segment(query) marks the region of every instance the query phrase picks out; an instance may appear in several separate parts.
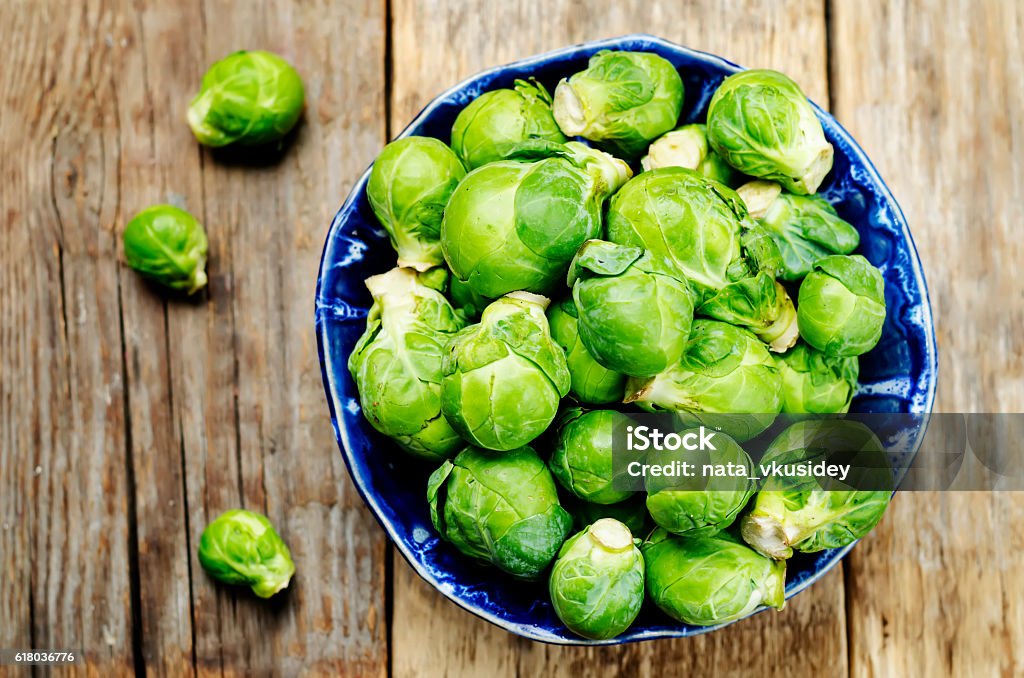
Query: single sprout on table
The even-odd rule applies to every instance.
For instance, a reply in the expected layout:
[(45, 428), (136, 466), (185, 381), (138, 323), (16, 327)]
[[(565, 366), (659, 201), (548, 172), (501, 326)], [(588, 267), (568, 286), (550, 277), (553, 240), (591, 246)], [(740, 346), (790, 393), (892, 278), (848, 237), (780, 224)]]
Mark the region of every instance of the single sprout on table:
[(639, 613), (644, 599), (644, 560), (627, 525), (610, 518), (602, 518), (567, 540), (561, 549), (552, 569), (549, 580), (549, 591), (552, 604), (558, 617), (572, 632), (589, 639), (602, 640), (616, 637), (628, 629)]
[(213, 64), (203, 77), (200, 92), (193, 100), (187, 112), (188, 122), (197, 140), (205, 146), (220, 147), (235, 144), (246, 146), (260, 146), (281, 140), (298, 122), (304, 108), (304, 87), (301, 78), (292, 66), (278, 55), (269, 52), (256, 50), (236, 52)]
[(458, 114), (452, 129), (452, 148), (470, 170), (491, 162), (506, 159), (517, 152), (533, 149), (543, 150), (551, 144), (559, 144), (567, 141), (554, 119), (551, 107), (552, 99), (542, 84), (531, 78), (530, 80), (516, 80), (512, 89), (493, 90), (484, 93), (475, 99)]
[(437, 460), (454, 455), (465, 444), (441, 413), (441, 368), (444, 351), (449, 340), (465, 323), (440, 292), (431, 285), (436, 284), (429, 273), (417, 273), (411, 269), (395, 268), (388, 272), (368, 278), (365, 283), (373, 298), (365, 329), (349, 358), (348, 367), (358, 389), (364, 418), (378, 431), (393, 438), (407, 452), (426, 460)]
[(852, 464), (846, 481), (780, 473), (769, 476), (755, 498), (752, 509), (741, 521), (741, 532), (744, 540), (759, 552), (770, 558), (781, 560), (791, 557), (794, 550), (809, 553), (846, 546), (869, 533), (881, 519), (890, 501), (895, 482), (883, 446), (871, 430), (862, 423), (850, 420), (828, 419), (799, 422), (785, 429), (769, 446), (760, 462), (762, 466), (775, 462), (782, 466), (820, 462)]
[(192, 294), (207, 285), (206, 263), (208, 247), (206, 234), (201, 224), (188, 212), (170, 205), (155, 205), (142, 210), (127, 223), (123, 235), (123, 243), (125, 258), (129, 266), (146, 277), (169, 288)]
[(664, 167), (680, 167), (693, 170), (706, 177), (731, 187), (740, 179), (741, 175), (732, 168), (716, 153), (709, 146), (706, 136), (706, 124), (688, 124), (666, 133), (654, 141), (649, 147), (645, 156), (641, 160), (642, 170), (647, 171)]
[(811, 346), (831, 356), (838, 357), (858, 356), (872, 349), (880, 339), (886, 314), (884, 283), (881, 272), (860, 255), (833, 255), (817, 261), (800, 286), (798, 298), (798, 319), (800, 336)]
[(563, 133), (570, 137), (581, 136), (624, 158), (633, 159), (641, 155), (653, 140), (676, 126), (681, 110), (684, 91), (682, 80), (673, 65), (656, 54), (608, 50), (599, 52), (590, 58), (587, 69), (562, 80), (556, 88), (554, 98), (554, 117)]
[(295, 569), (289, 550), (268, 519), (261, 514), (241, 509), (227, 510), (208, 525), (201, 535), (198, 551), (199, 561), (211, 576), (225, 583), (248, 585), (259, 598), (268, 598), (287, 587)]
[(580, 339), (578, 325), (578, 313), (571, 297), (552, 304), (547, 313), (552, 337), (565, 351), (568, 369), (571, 377), (570, 394), (581, 403), (598, 405), (621, 402), (624, 396), (625, 386), (627, 377), (623, 374), (605, 368), (591, 355)]
[(791, 350), (776, 358), (776, 363), (782, 378), (782, 413), (794, 415), (846, 413), (849, 409), (856, 387), (859, 371), (859, 360), (855, 357), (832, 357), (808, 346), (800, 341)]
[(638, 247), (629, 247), (592, 239), (583, 245), (573, 260), (568, 279), (576, 307), (580, 337), (588, 351), (602, 365), (611, 370), (633, 376), (651, 376), (667, 368), (678, 360), (686, 343), (693, 317), (694, 295), (688, 282), (668, 265)]
[(769, 70), (746, 70), (726, 78), (712, 97), (707, 116), (708, 140), (715, 151), (734, 168), (751, 176), (778, 182), (790, 192), (805, 195), (815, 193), (832, 166), (834, 152), (810, 103), (797, 84), (783, 74)]
[(571, 529), (572, 516), (559, 505), (554, 481), (543, 461), (531, 448), (525, 447), (499, 453), (469, 446), (452, 460), (446, 461), (430, 476), (427, 492), (432, 523), (440, 535), (465, 555), (493, 565), (514, 576), (525, 579), (537, 579), (554, 558)]
[(697, 313), (750, 330), (774, 352), (784, 352), (795, 344), (799, 335), (796, 309), (785, 288), (769, 274), (763, 272), (728, 284), (701, 304), (697, 309)]
[(743, 618), (763, 606), (781, 610), (785, 604), (785, 563), (766, 558), (726, 533), (708, 537), (678, 537), (658, 528), (641, 547), (646, 565), (647, 593), (657, 606), (672, 618), (684, 623), (701, 626), (715, 625)]
[(478, 294), (488, 298), (496, 298), (513, 291), (523, 290), (537, 294), (551, 294), (563, 281), (571, 259), (583, 242), (601, 235), (603, 202), (632, 175), (628, 165), (610, 155), (575, 142), (568, 142), (552, 155), (533, 162), (501, 161), (482, 166), (469, 173), (454, 192), (445, 210), (441, 233), (444, 256), (455, 276)]
[(399, 265), (424, 271), (444, 262), (440, 241), (440, 232), (444, 209), (451, 195), (466, 173), (462, 163), (450, 148), (440, 141), (431, 137), (410, 136), (389, 143), (375, 160), (367, 186), (367, 196), (374, 213), (387, 232), (392, 245), (397, 252)]
[(615, 489), (613, 468), (614, 432), (616, 427), (624, 427), (629, 417), (613, 410), (599, 410), (585, 411), (579, 408), (572, 408), (563, 413), (557, 423), (557, 436), (549, 463), (552, 473), (561, 486), (578, 498), (588, 502), (602, 504), (614, 504), (630, 498), (633, 494), (629, 489)]
[(781, 410), (781, 378), (772, 356), (764, 344), (747, 330), (718, 321), (699, 319), (694, 322), (681, 359), (653, 378), (631, 379), (627, 387), (627, 402), (634, 402), (643, 409), (653, 412), (674, 411), (687, 426), (704, 425), (709, 428), (718, 428), (739, 442), (749, 440), (769, 427)]
[[(756, 490), (755, 470), (750, 458), (740, 445), (722, 432), (712, 432), (711, 439), (715, 449), (681, 450), (658, 450), (648, 453), (647, 463), (658, 465), (684, 460), (694, 464), (697, 472), (693, 477), (649, 476), (645, 480), (647, 492), (646, 506), (656, 524), (671, 533), (690, 537), (711, 536), (720, 532), (733, 523)], [(731, 467), (731, 475), (704, 475), (705, 464), (724, 469)], [(739, 468), (744, 468), (744, 476), (737, 473)]]
[(511, 450), (525, 445), (544, 432), (555, 418), (561, 398), (568, 393), (570, 379), (564, 352), (551, 338), (545, 312), (548, 299), (524, 292), (514, 292), (492, 303), (485, 309), (479, 323), (465, 328), (450, 340), (442, 364), (441, 407), (447, 421), (468, 442), (491, 450)]

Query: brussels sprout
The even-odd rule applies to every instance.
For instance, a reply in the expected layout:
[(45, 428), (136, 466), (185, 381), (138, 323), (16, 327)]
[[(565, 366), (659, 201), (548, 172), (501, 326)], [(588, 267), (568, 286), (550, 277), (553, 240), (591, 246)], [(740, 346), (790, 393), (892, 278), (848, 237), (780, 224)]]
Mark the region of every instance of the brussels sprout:
[(459, 159), (448, 146), (435, 138), (412, 136), (399, 139), (385, 146), (373, 165), (367, 187), (367, 196), (374, 213), (387, 232), (393, 246), (397, 252), (399, 265), (423, 271), (443, 263), (440, 239), (440, 231), (444, 209), (451, 195), (466, 173)]
[(571, 537), (562, 547), (553, 566), (549, 580), (549, 592), (553, 607), (558, 617), (571, 631), (585, 638), (603, 640), (618, 636), (632, 624), (641, 609), (644, 595), (644, 560), (628, 528), (622, 523), (610, 518), (604, 518)]
[(257, 146), (279, 141), (296, 125), (304, 108), (304, 88), (302, 80), (294, 68), (278, 55), (258, 50), (236, 52), (213, 64), (203, 77), (200, 91), (191, 103), (187, 113), (187, 120), (196, 139), (205, 146), (221, 147), (236, 143), (245, 146)]
[(820, 123), (806, 97), (797, 84), (783, 74), (769, 70), (748, 70), (727, 77), (711, 98), (707, 118), (707, 136), (712, 148), (733, 167), (746, 174), (780, 183), (790, 192), (805, 195), (814, 194), (833, 165), (833, 147), (826, 140)]
[(854, 251), (859, 243), (859, 235), (855, 228), (838, 216), (834, 208), (819, 195), (805, 196), (781, 193), (779, 185), (771, 182), (756, 181), (740, 187), (737, 191), (744, 200), (752, 216), (757, 217), (760, 225), (777, 245), (781, 258), (780, 276), (783, 280), (796, 281), (807, 275), (817, 261), (833, 254), (848, 254)]
[(789, 475), (779, 472), (769, 475), (755, 498), (752, 510), (741, 520), (741, 532), (744, 540), (765, 556), (780, 560), (791, 557), (794, 550), (808, 553), (846, 546), (867, 534), (881, 519), (890, 501), (893, 486), (891, 472), (886, 465), (884, 448), (871, 430), (862, 423), (848, 420), (816, 420), (799, 422), (785, 429), (769, 446), (760, 463), (763, 468), (774, 462), (781, 466), (825, 460), (828, 453), (848, 455), (855, 452), (862, 484), (882, 489), (827, 490), (825, 481), (809, 475)]
[(578, 328), (583, 344), (599, 363), (609, 369), (633, 376), (648, 376), (658, 373), (677, 361), (683, 350), (692, 322), (694, 299), (690, 286), (662, 261), (636, 247), (628, 247), (593, 239), (583, 245), (573, 260), (568, 279), (579, 319)]
[(536, 579), (554, 558), (570, 531), (572, 518), (559, 504), (554, 481), (544, 463), (531, 448), (525, 447), (501, 453), (468, 446), (451, 461), (447, 461), (430, 476), (427, 493), (432, 523), (442, 537), (464, 554), (495, 566), (511, 575), (525, 579)]
[(680, 167), (694, 170), (708, 178), (729, 186), (738, 181), (741, 175), (728, 165), (709, 147), (706, 136), (706, 126), (702, 124), (688, 124), (666, 133), (654, 141), (648, 149), (647, 154), (640, 160), (644, 172), (663, 167)]
[(583, 344), (579, 337), (577, 312), (573, 299), (569, 298), (553, 304), (548, 310), (548, 317), (552, 338), (562, 347), (566, 354), (567, 364), (571, 379), (570, 394), (583, 404), (604, 404), (622, 401), (624, 396), (626, 376), (606, 368), (596, 361)]
[(791, 299), (783, 286), (766, 273), (760, 273), (756, 275), (728, 284), (698, 307), (697, 312), (712, 318), (749, 329), (775, 352), (782, 352), (793, 346), (798, 337), (797, 314)]
[(799, 334), (808, 344), (829, 355), (843, 357), (856, 356), (867, 352), (877, 344), (880, 338), (886, 314), (883, 279), (880, 271), (859, 255), (833, 255), (819, 260), (801, 284), (798, 296), (798, 314)]
[(146, 277), (172, 289), (192, 294), (207, 285), (207, 275), (205, 269), (208, 246), (206, 234), (201, 224), (188, 212), (170, 205), (157, 205), (146, 208), (128, 222), (123, 233), (123, 242), (125, 257), (129, 266)]
[(702, 296), (721, 289), (732, 279), (733, 272), (742, 264), (741, 233), (741, 220), (746, 217), (745, 207), (735, 192), (690, 170), (676, 167), (666, 167), (642, 173), (625, 184), (610, 200), (607, 218), (607, 239), (618, 244), (647, 249), (654, 256), (668, 260), (698, 286)]
[(442, 363), (441, 406), (446, 419), (464, 439), (478, 446), (494, 450), (511, 450), (527, 444), (546, 430), (556, 416), (560, 399), (568, 393), (570, 379), (564, 352), (550, 337), (548, 323), (544, 313), (548, 299), (523, 292), (514, 292), (492, 303), (484, 310), (480, 323), (467, 327), (454, 336), (449, 344)]
[(627, 500), (633, 493), (628, 490), (618, 490), (613, 487), (613, 431), (627, 416), (612, 410), (595, 410), (587, 412), (577, 407), (566, 411), (559, 420), (556, 442), (549, 464), (554, 477), (564, 488), (577, 497), (586, 501), (599, 504), (611, 504)]
[(561, 81), (556, 88), (554, 98), (554, 117), (562, 131), (569, 137), (581, 136), (595, 142), (619, 156), (629, 159), (639, 156), (652, 140), (675, 127), (681, 111), (684, 90), (682, 80), (672, 64), (655, 54), (619, 51), (601, 51), (590, 58), (587, 69)]
[(551, 96), (537, 80), (516, 80), (513, 89), (500, 89), (486, 92), (475, 99), (458, 114), (452, 129), (452, 148), (469, 170), (505, 158), (524, 149), (545, 148), (548, 142), (563, 143), (567, 140), (554, 120), (551, 108)]
[(468, 320), (478, 320), (483, 311), (491, 300), (484, 297), (474, 292), (468, 284), (452, 275), (449, 280), (448, 297), (454, 308), (458, 311)]
[(782, 412), (789, 414), (821, 414), (844, 413), (848, 411), (855, 391), (859, 370), (859, 360), (854, 357), (831, 357), (800, 342), (785, 354), (775, 359), (782, 379)]
[(647, 534), (653, 526), (646, 508), (644, 495), (638, 493), (634, 493), (629, 499), (615, 504), (599, 504), (582, 501), (571, 495), (566, 496), (562, 504), (573, 516), (575, 529), (582, 529), (603, 518), (612, 518), (626, 525), (632, 534), (639, 535)]
[(646, 583), (648, 595), (661, 610), (673, 618), (684, 623), (701, 626), (718, 624), (743, 618), (763, 606), (781, 610), (785, 603), (785, 564), (766, 558), (725, 533), (707, 537), (678, 537), (659, 529), (641, 547), (646, 565)]
[(656, 525), (672, 533), (690, 537), (711, 536), (731, 525), (756, 490), (755, 472), (749, 456), (734, 440), (722, 433), (713, 433), (712, 437), (714, 449), (687, 451), (658, 450), (648, 454), (647, 461), (652, 464), (663, 464), (684, 458), (701, 471), (705, 465), (713, 465), (722, 469), (729, 467), (746, 469), (744, 475), (717, 476), (701, 472), (691, 477), (650, 476), (646, 478), (647, 499), (646, 505)]
[(523, 290), (539, 294), (551, 293), (564, 278), (570, 261), (583, 242), (600, 234), (603, 201), (631, 176), (625, 163), (597, 150), (571, 142), (564, 145), (562, 154), (531, 163), (501, 161), (482, 166), (469, 173), (452, 195), (444, 214), (441, 236), (444, 255), (454, 275), (484, 297), (495, 298), (512, 291)]
[(267, 599), (287, 587), (295, 569), (289, 550), (268, 519), (261, 514), (241, 509), (233, 509), (223, 513), (206, 527), (201, 536), (198, 549), (198, 557), (201, 564), (211, 576), (225, 583), (248, 585), (256, 595)]
[(374, 300), (367, 319), (367, 327), (349, 358), (348, 367), (357, 386), (364, 416), (375, 429), (395, 439), (401, 447), (413, 455), (435, 461), (453, 455), (465, 444), (441, 413), (441, 364), (447, 341), (463, 326), (463, 322), (440, 292), (423, 283), (426, 274), (418, 274), (410, 269), (396, 268), (386, 273), (368, 278), (365, 283)]
[(709, 320), (695, 320), (681, 359), (663, 372), (650, 379), (631, 379), (627, 386), (627, 402), (634, 402), (647, 411), (675, 411), (687, 425), (705, 424), (710, 428), (718, 428), (741, 443), (748, 440), (769, 427), (781, 409), (781, 378), (773, 358), (765, 346), (749, 331), (721, 322)]

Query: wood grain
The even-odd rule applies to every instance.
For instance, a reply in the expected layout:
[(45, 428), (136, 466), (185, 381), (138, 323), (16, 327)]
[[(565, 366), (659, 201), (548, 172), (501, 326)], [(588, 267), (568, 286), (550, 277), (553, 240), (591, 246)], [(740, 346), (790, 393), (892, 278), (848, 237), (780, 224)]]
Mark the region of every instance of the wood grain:
[[(1015, 2), (950, 0), (942, 3), (877, 1), (833, 4), (833, 99), (837, 115), (864, 147), (899, 200), (914, 233), (929, 284), (940, 352), (939, 412), (1021, 412), (1024, 407), (1024, 361), (1020, 343), (1024, 312), (1019, 274), (1024, 252), (1018, 232), (1024, 219), (1024, 184), (1020, 181), (1024, 151), (1024, 98), (1018, 85), (1024, 77), (1024, 51), (1018, 38), (1024, 28), (1024, 10)], [(1024, 674), (1024, 585), (1018, 575), (1024, 568), (1024, 497), (1019, 492), (902, 493), (874, 537), (854, 550), (847, 562), (852, 676), (918, 675), (1011, 676)]]
[[(774, 3), (769, 2), (623, 3), (531, 2), (522, 0), (490, 5), (482, 12), (478, 3), (467, 0), (432, 3), (398, 0), (392, 6), (393, 55), (392, 130), (400, 130), (430, 99), (452, 83), (485, 68), (577, 42), (635, 32), (647, 32), (748, 65), (778, 68), (798, 80), (811, 97), (827, 105), (828, 96), (825, 38), (825, 8), (822, 2)], [(801, 666), (821, 676), (847, 674), (843, 579), (840, 568), (794, 600), (781, 614), (764, 614), (720, 632), (699, 638), (599, 649), (567, 649), (518, 639), (459, 609), (422, 581), (396, 556), (392, 660), (395, 675), (496, 675), (658, 675), (666, 666), (683, 675), (791, 675), (794, 647), (799, 647)], [(435, 39), (447, 46), (442, 51), (421, 47)], [(429, 629), (429, 641), (424, 643), (424, 629)]]

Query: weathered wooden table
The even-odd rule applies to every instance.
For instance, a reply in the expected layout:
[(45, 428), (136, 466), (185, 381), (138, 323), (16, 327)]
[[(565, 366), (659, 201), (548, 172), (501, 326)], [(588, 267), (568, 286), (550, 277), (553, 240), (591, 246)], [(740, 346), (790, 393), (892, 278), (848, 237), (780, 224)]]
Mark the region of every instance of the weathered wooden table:
[[(1024, 675), (1024, 498), (1019, 494), (902, 494), (883, 522), (842, 564), (786, 608), (702, 637), (601, 649), (564, 649), (519, 640), (456, 608), (416, 577), (394, 553), (350, 483), (332, 436), (317, 364), (312, 315), (315, 274), (329, 218), (380, 147), (436, 93), (479, 69), (579, 41), (644, 30), (749, 65), (785, 70), (847, 126), (874, 159), (907, 213), (928, 275), (941, 353), (940, 411), (1022, 411), (1024, 389), (1021, 225), (1024, 221), (1024, 9), (1017, 0), (695, 1), (274, 0), (162, 2), (158, 0), (7, 0), (0, 5), (0, 98), (0, 647), (81, 648), (88, 660), (67, 671), (98, 676), (131, 674), (318, 675), (908, 675)], [(309, 105), (304, 126), (282, 156), (254, 166), (250, 159), (201, 150), (183, 120), (205, 66), (234, 49), (258, 47), (278, 51), (294, 62), (306, 80)], [(290, 592), (269, 603), (216, 585), (199, 569), (194, 553), (199, 533), (217, 512), (238, 505), (264, 510), (287, 536), (300, 571)], [(201, 217), (210, 235), (210, 290), (194, 301), (167, 300), (119, 262), (121, 227), (138, 208), (164, 201), (180, 203)]]

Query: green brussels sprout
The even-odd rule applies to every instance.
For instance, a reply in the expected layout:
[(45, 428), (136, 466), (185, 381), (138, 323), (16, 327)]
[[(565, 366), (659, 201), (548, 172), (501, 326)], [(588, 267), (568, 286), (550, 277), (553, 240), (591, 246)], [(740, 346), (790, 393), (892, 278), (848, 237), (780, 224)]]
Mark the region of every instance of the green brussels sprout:
[(855, 390), (859, 373), (859, 360), (855, 357), (832, 357), (799, 342), (788, 352), (775, 358), (782, 380), (782, 412), (793, 415), (846, 413), (849, 409)]
[(622, 402), (627, 376), (606, 368), (596, 361), (583, 344), (579, 337), (577, 310), (572, 299), (568, 298), (552, 305), (548, 310), (548, 317), (552, 338), (562, 347), (566, 354), (567, 364), (571, 379), (570, 394), (580, 402), (588, 404), (602, 404)]
[(516, 80), (513, 88), (484, 92), (459, 113), (452, 128), (452, 148), (470, 170), (491, 162), (505, 159), (524, 149), (536, 148), (544, 149), (550, 141), (558, 145), (567, 141), (555, 121), (551, 109), (551, 97), (542, 84), (531, 78), (530, 80)]
[(693, 316), (694, 295), (688, 283), (661, 260), (637, 247), (629, 247), (592, 239), (583, 245), (573, 260), (568, 278), (577, 312), (580, 338), (591, 355), (606, 368), (632, 376), (650, 376), (662, 371), (677, 361), (687, 340)]
[(859, 234), (853, 226), (838, 216), (836, 210), (820, 195), (803, 196), (781, 193), (781, 187), (772, 182), (755, 181), (740, 187), (737, 191), (766, 234), (775, 242), (781, 257), (780, 279), (791, 281), (800, 280), (808, 274), (818, 260), (834, 254), (851, 254), (859, 244)]
[(391, 243), (397, 252), (399, 265), (424, 271), (444, 262), (440, 241), (440, 232), (444, 209), (456, 187), (466, 174), (461, 162), (451, 149), (439, 140), (428, 137), (410, 136), (388, 143), (374, 162), (366, 190), (372, 210), (389, 235)]
[(491, 301), (473, 291), (469, 284), (452, 275), (449, 279), (448, 297), (454, 308), (458, 311), (468, 320), (478, 320), (483, 311)]
[(689, 451), (658, 450), (647, 454), (647, 463), (663, 464), (684, 458), (694, 464), (696, 469), (703, 469), (706, 464), (722, 468), (732, 466), (745, 468), (745, 475), (716, 476), (702, 473), (690, 477), (648, 476), (645, 481), (647, 492), (646, 506), (656, 524), (671, 533), (691, 537), (710, 536), (716, 534), (733, 523), (756, 489), (755, 472), (750, 458), (740, 445), (723, 433), (713, 433), (712, 437), (714, 448)]
[(703, 177), (692, 170), (676, 167), (665, 167), (640, 174), (625, 184), (610, 200), (606, 227), (608, 240), (623, 245), (643, 248), (655, 256), (669, 261), (697, 286), (703, 296), (721, 289), (734, 277), (733, 273), (742, 264), (741, 221), (747, 216), (742, 200), (731, 189)]
[(833, 147), (825, 138), (821, 124), (805, 95), (796, 83), (781, 73), (769, 70), (747, 70), (726, 78), (712, 97), (707, 116), (707, 136), (712, 148), (733, 167), (746, 174), (780, 183), (790, 192), (805, 195), (814, 194), (833, 165)]
[(698, 307), (697, 313), (748, 329), (769, 346), (772, 351), (784, 352), (795, 344), (799, 335), (796, 310), (785, 288), (767, 273), (762, 272), (752, 277), (748, 277), (728, 284)]
[(801, 284), (798, 296), (798, 316), (799, 334), (809, 345), (832, 356), (843, 357), (856, 356), (867, 352), (877, 344), (880, 338), (886, 314), (883, 279), (880, 271), (859, 255), (833, 255), (819, 260)]
[(690, 426), (704, 425), (719, 429), (739, 442), (747, 441), (769, 427), (781, 410), (781, 378), (774, 360), (763, 343), (747, 330), (717, 321), (700, 319), (695, 321), (681, 359), (663, 372), (650, 379), (631, 379), (627, 386), (627, 402), (634, 402), (643, 409), (654, 412), (665, 411), (677, 412), (681, 421)]
[(706, 177), (732, 187), (742, 176), (726, 163), (709, 146), (706, 136), (706, 126), (702, 124), (688, 124), (666, 133), (654, 141), (649, 147), (647, 153), (641, 160), (642, 170), (647, 171), (663, 167), (680, 167), (693, 170)]
[(644, 599), (644, 560), (627, 525), (610, 518), (603, 518), (565, 541), (554, 564), (549, 579), (549, 593), (557, 617), (573, 632), (588, 639), (603, 640), (615, 637), (627, 630), (639, 613)]
[(612, 518), (626, 525), (632, 534), (637, 535), (647, 534), (653, 526), (645, 504), (645, 497), (638, 493), (634, 493), (629, 499), (615, 504), (599, 504), (583, 501), (569, 494), (562, 503), (574, 518), (574, 527), (579, 530), (584, 528), (603, 518)]
[(657, 607), (674, 619), (691, 625), (706, 626), (738, 620), (765, 606), (781, 610), (785, 603), (785, 563), (774, 561), (759, 554), (726, 533), (705, 537), (679, 537), (659, 528), (641, 547), (646, 566), (646, 585), (648, 594)]
[(583, 242), (600, 235), (603, 203), (631, 174), (625, 163), (604, 153), (570, 141), (559, 155), (534, 162), (501, 161), (482, 166), (469, 173), (452, 195), (445, 211), (441, 233), (444, 255), (454, 275), (484, 297), (495, 298), (512, 291), (523, 290), (538, 294), (552, 293), (564, 278), (571, 259)]
[(554, 117), (562, 131), (569, 137), (581, 136), (624, 158), (631, 159), (640, 155), (654, 139), (675, 127), (681, 111), (684, 91), (682, 80), (673, 65), (658, 55), (648, 53), (604, 50), (591, 57), (587, 69), (559, 82), (554, 95)]
[(808, 553), (845, 546), (866, 535), (881, 519), (890, 502), (893, 486), (891, 471), (886, 464), (884, 447), (868, 427), (857, 421), (828, 419), (798, 422), (785, 429), (769, 446), (760, 463), (763, 468), (774, 462), (783, 467), (825, 460), (828, 453), (856, 454), (855, 460), (850, 462), (859, 468), (859, 484), (876, 489), (827, 489), (831, 486), (851, 487), (849, 477), (844, 485), (837, 480), (820, 479), (810, 475), (775, 473), (769, 475), (755, 498), (752, 510), (741, 520), (741, 533), (744, 540), (759, 552), (770, 558), (781, 560), (791, 557), (794, 550)]
[(547, 299), (524, 292), (514, 292), (490, 304), (484, 311), (478, 324), (467, 327), (454, 336), (449, 344), (442, 363), (441, 406), (446, 419), (463, 438), (475, 445), (494, 450), (511, 450), (525, 445), (545, 431), (557, 415), (560, 399), (568, 393), (570, 380), (564, 352), (551, 338), (545, 313)]
[(278, 141), (288, 134), (300, 119), (304, 105), (304, 87), (301, 78), (292, 66), (279, 56), (268, 51), (237, 51), (213, 64), (202, 78), (200, 91), (191, 103), (187, 113), (187, 120), (196, 139), (205, 146), (220, 147), (235, 144), (246, 146), (258, 146)]
[(405, 268), (396, 268), (388, 272), (368, 278), (365, 283), (374, 300), (367, 319), (367, 327), (350, 356), (348, 366), (359, 392), (363, 415), (376, 430), (395, 439), (403, 449), (420, 458), (436, 460), (454, 455), (465, 444), (441, 413), (441, 364), (448, 340), (463, 327), (463, 321), (440, 292), (423, 283), (427, 276)]
[(142, 210), (129, 221), (123, 233), (123, 245), (127, 264), (144, 276), (169, 288), (193, 294), (207, 284), (207, 275), (205, 269), (208, 247), (206, 234), (201, 224), (188, 212), (170, 205), (155, 205)]
[(447, 460), (429, 477), (427, 494), (432, 523), (440, 535), (465, 555), (493, 565), (514, 576), (525, 579), (537, 579), (555, 557), (571, 529), (572, 517), (560, 506), (554, 481), (544, 463), (532, 449), (525, 447), (500, 453), (468, 446), (452, 460)]
[(549, 463), (552, 473), (561, 486), (577, 497), (588, 502), (600, 504), (613, 504), (630, 498), (633, 493), (629, 490), (621, 490), (613, 488), (613, 431), (627, 416), (612, 410), (595, 410), (586, 412), (577, 407), (563, 413), (558, 422), (557, 438)]
[(267, 518), (261, 514), (241, 509), (233, 509), (223, 513), (207, 526), (201, 536), (198, 549), (198, 557), (202, 566), (211, 576), (225, 583), (248, 585), (259, 598), (269, 598), (287, 587), (296, 570), (288, 548)]

